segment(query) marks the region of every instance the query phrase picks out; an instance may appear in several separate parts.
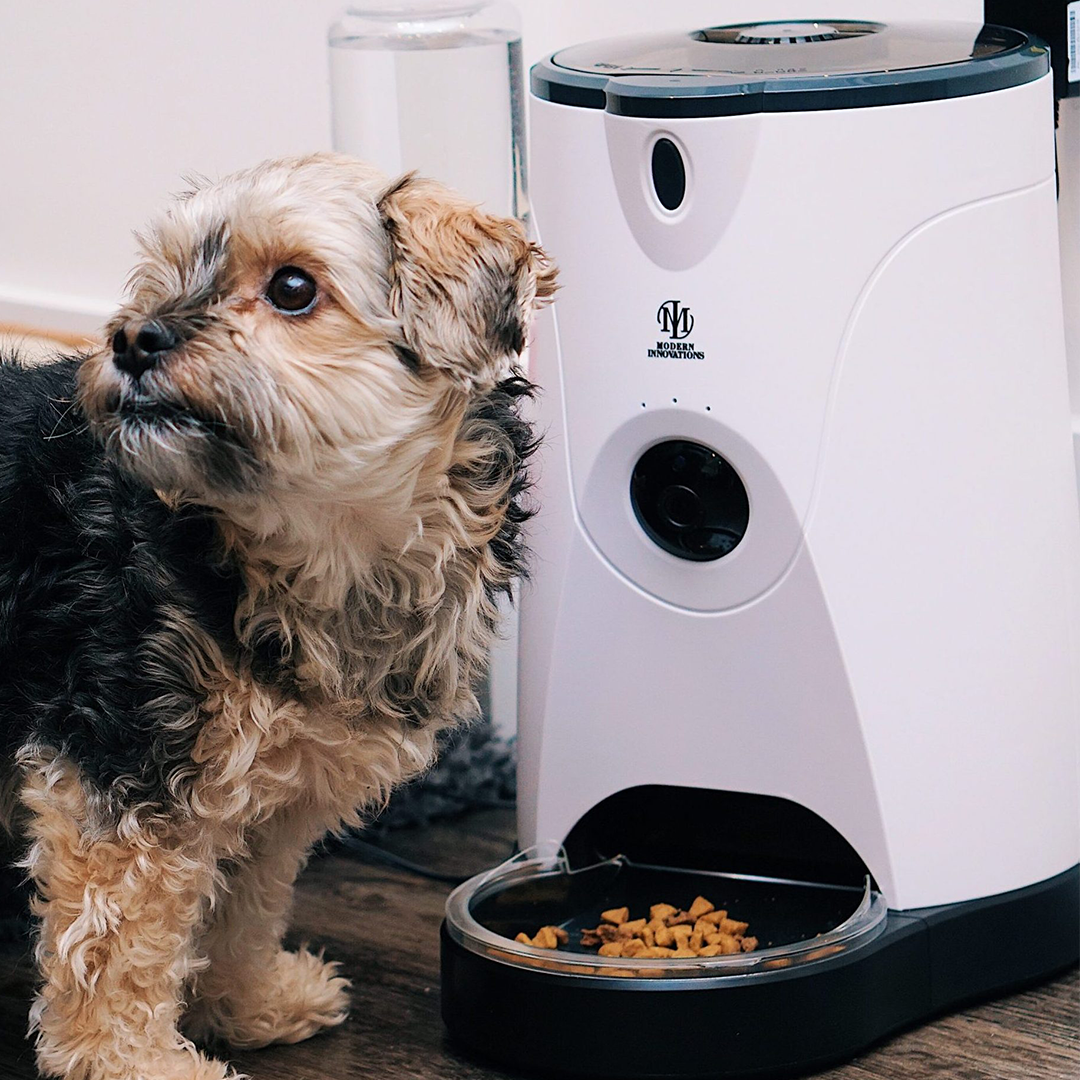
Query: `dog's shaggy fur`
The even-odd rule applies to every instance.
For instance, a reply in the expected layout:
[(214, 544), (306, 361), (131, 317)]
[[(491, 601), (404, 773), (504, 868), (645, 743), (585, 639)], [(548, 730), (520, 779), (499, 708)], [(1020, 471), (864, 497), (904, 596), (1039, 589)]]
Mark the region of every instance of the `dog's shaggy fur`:
[[(35, 887), (41, 989), (31, 1015), (42, 1073), (79, 1080), (215, 1080), (232, 1074), (187, 1039), (251, 1046), (302, 1039), (346, 1016), (346, 981), (314, 954), (281, 950), (293, 881), (312, 844), (430, 764), (437, 731), (475, 711), (473, 689), (496, 625), (495, 597), (521, 572), (521, 496), (533, 437), (517, 406), (530, 387), (514, 370), (533, 307), (554, 292), (553, 271), (516, 223), (487, 216), (433, 183), (409, 177), (393, 184), (360, 162), (329, 154), (270, 163), (182, 196), (146, 234), (127, 303), (106, 330), (118, 354), (150, 320), (168, 329), (177, 343), (141, 374), (119, 365), (113, 346), (38, 368), (0, 362), (0, 732), (4, 741), (1, 806), (10, 829), (30, 842), (24, 862)], [(267, 285), (281, 267), (297, 267), (315, 280), (316, 302), (297, 315), (274, 308)]]

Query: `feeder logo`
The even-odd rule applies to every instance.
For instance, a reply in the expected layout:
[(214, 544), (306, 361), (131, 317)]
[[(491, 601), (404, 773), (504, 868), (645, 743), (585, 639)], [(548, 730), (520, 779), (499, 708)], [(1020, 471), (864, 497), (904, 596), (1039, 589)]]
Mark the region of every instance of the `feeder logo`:
[(669, 300), (660, 306), (657, 313), (657, 320), (663, 332), (669, 335), (670, 339), (677, 340), (687, 337), (693, 328), (694, 318), (689, 309), (681, 304), (679, 300)]
[(691, 311), (678, 300), (669, 300), (660, 305), (655, 317), (662, 333), (668, 335), (667, 340), (657, 340), (655, 349), (651, 348), (647, 351), (648, 358), (674, 359), (705, 359), (705, 353), (695, 349), (694, 343), (685, 340), (693, 330), (695, 320)]

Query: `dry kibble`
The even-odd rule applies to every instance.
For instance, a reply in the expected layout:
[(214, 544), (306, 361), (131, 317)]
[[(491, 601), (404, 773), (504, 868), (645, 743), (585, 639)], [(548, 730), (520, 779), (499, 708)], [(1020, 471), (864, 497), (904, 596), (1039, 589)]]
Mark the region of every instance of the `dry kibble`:
[(715, 906), (705, 898), (699, 895), (692, 903), (688, 913), (696, 920), (715, 909)]
[(688, 912), (682, 911), (678, 911), (673, 914), (668, 916), (665, 920), (666, 924), (670, 927), (685, 924), (693, 924), (696, 920), (690, 916)]
[[(602, 911), (600, 924), (594, 928), (585, 928), (580, 933), (580, 945), (585, 948), (599, 947), (599, 955), (644, 959), (707, 957), (755, 951), (759, 944), (758, 938), (747, 936), (748, 923), (728, 918), (727, 910), (717, 910), (707, 898), (698, 895), (686, 911), (664, 903), (650, 906), (648, 918), (631, 919), (629, 906)], [(514, 940), (540, 948), (553, 949), (569, 944), (569, 934), (563, 927), (541, 926), (534, 938), (520, 932)], [(632, 968), (617, 973), (633, 975)], [(639, 974), (657, 974), (647, 969)]]
[(559, 942), (553, 927), (549, 926), (545, 926), (540, 928), (533, 940), (532, 944), (537, 947), (548, 949), (557, 949)]
[(679, 947), (684, 947), (686, 942), (690, 937), (692, 933), (691, 927), (684, 924), (680, 924), (672, 927), (672, 934)]

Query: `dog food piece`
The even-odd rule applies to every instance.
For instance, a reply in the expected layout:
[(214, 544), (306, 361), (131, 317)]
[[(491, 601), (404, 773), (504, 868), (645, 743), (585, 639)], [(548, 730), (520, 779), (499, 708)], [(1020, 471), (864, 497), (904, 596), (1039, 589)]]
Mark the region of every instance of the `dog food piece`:
[(655, 945), (663, 947), (669, 947), (674, 945), (674, 935), (671, 929), (666, 926), (655, 932)]
[(693, 949), (686, 947), (682, 948), (676, 949), (672, 955), (675, 958), (695, 958), (698, 954)]
[(540, 928), (536, 935), (533, 939), (532, 944), (536, 947), (548, 949), (556, 949), (559, 944), (558, 937), (555, 932), (555, 928), (550, 926), (545, 926)]
[(647, 947), (654, 947), (656, 943), (655, 940), (655, 934), (648, 924), (641, 930), (640, 939), (644, 942)]
[(693, 901), (688, 913), (696, 920), (715, 909), (715, 906), (705, 898), (699, 895)]
[(676, 913), (668, 916), (665, 920), (666, 924), (670, 927), (686, 924), (691, 925), (696, 921), (687, 911), (677, 911)]
[(626, 957), (633, 957), (641, 954), (647, 947), (645, 943), (639, 938), (632, 938), (622, 943), (622, 955)]
[(741, 941), (741, 947), (743, 952), (750, 952), (756, 950), (758, 943), (758, 938), (750, 936), (744, 936)]
[(619, 928), (612, 923), (602, 923), (594, 928), (586, 928), (581, 931), (580, 943), (584, 946), (589, 947), (599, 944), (611, 943), (617, 940)]
[(517, 934), (514, 940), (520, 943), (531, 945), (538, 948), (555, 949), (569, 942), (569, 934), (565, 929), (554, 926), (545, 926), (540, 928), (535, 936), (531, 938), (523, 932)]
[(698, 957), (712, 957), (721, 954), (721, 948), (719, 944), (704, 945), (698, 952)]
[(704, 945), (703, 934), (700, 930), (695, 929), (690, 936), (687, 945), (696, 955)]
[(617, 927), (617, 934), (619, 938), (630, 938), (638, 936), (645, 927), (646, 920), (642, 918), (637, 920), (629, 921), (622, 924)]
[(623, 943), (619, 942), (607, 942), (599, 947), (598, 954), (602, 956), (618, 957), (623, 955)]
[(624, 906), (620, 908), (610, 909), (601, 913), (601, 920), (618, 925), (625, 923), (629, 917), (629, 908)]
[(720, 932), (731, 934), (734, 936), (742, 937), (748, 928), (748, 923), (725, 918), (719, 925)]
[(663, 922), (670, 916), (676, 914), (678, 909), (671, 905), (662, 903), (650, 906), (650, 919)]
[(677, 943), (677, 947), (685, 947), (685, 944), (692, 934), (692, 930), (690, 926), (684, 924), (680, 924), (671, 928), (674, 939)]
[(738, 940), (732, 936), (721, 933), (719, 945), (722, 954), (732, 954), (740, 952), (740, 945)]
[(701, 933), (703, 937), (716, 932), (717, 928), (713, 924), (709, 923), (702, 919), (698, 919), (693, 928), (694, 933)]
[(709, 922), (715, 926), (719, 926), (722, 921), (727, 918), (728, 914), (727, 910), (715, 910), (702, 916), (701, 921)]

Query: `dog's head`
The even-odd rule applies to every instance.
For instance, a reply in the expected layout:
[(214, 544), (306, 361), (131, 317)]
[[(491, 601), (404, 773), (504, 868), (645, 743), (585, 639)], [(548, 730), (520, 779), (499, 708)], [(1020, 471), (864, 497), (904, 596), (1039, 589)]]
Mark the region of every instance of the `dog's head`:
[(250, 493), (295, 493), (331, 500), (407, 485), (474, 398), (508, 375), (524, 344), (532, 308), (554, 292), (554, 272), (517, 222), (487, 215), (436, 183), (409, 176), (391, 184), (379, 171), (340, 154), (274, 161), (198, 188), (175, 201), (140, 239), (143, 255), (130, 280), (130, 298), (107, 327), (107, 342), (80, 369), (80, 398), (90, 422), (124, 467), (155, 487), (218, 503)]

